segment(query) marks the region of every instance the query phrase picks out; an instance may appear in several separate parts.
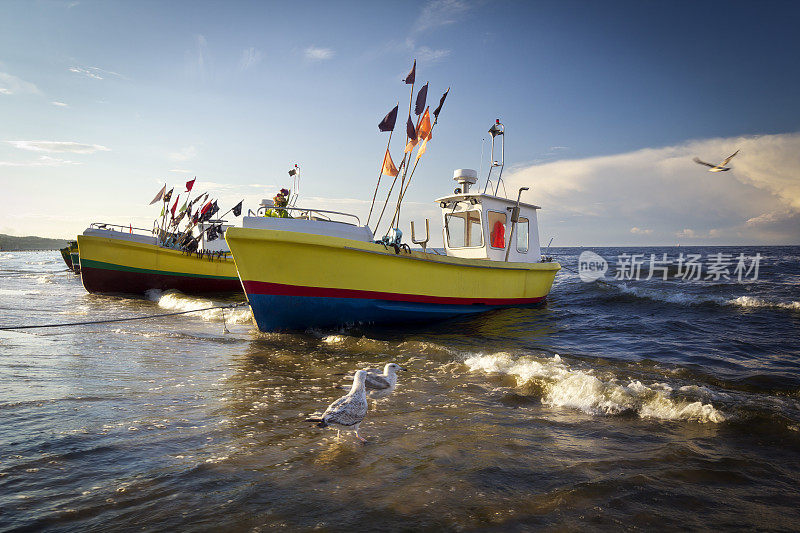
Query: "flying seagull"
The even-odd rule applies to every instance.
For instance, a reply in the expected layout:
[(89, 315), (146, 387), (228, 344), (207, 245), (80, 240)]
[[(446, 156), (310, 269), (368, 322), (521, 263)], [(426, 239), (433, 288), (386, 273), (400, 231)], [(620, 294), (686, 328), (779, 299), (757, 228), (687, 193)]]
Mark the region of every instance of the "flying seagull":
[(320, 422), (316, 425), (323, 428), (332, 424), (336, 424), (354, 430), (357, 438), (363, 442), (367, 442), (358, 434), (358, 429), (368, 410), (368, 406), (366, 397), (365, 382), (368, 373), (364, 370), (360, 370), (355, 373), (354, 380), (352, 387), (348, 393), (335, 401), (327, 408), (320, 418), (310, 418), (306, 421)]
[(735, 152), (718, 165), (714, 165), (703, 161), (696, 157), (692, 160), (696, 163), (710, 167), (709, 172), (718, 172), (727, 171), (731, 168), (724, 166), (729, 163), (731, 159), (739, 153), (739, 150), (738, 150)]
[(396, 386), (397, 382), (397, 370), (407, 371), (407, 369), (396, 363), (387, 363), (382, 371), (374, 368), (366, 370), (366, 379), (365, 384), (370, 398), (382, 398), (387, 396), (392, 393)]

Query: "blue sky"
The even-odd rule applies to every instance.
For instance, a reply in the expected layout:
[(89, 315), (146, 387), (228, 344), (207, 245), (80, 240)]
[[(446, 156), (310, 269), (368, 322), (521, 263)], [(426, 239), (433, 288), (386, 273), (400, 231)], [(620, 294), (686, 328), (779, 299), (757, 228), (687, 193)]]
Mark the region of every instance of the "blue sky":
[[(177, 185), (192, 176), (230, 205), (243, 198), (251, 205), (289, 183), (286, 172), (294, 162), (302, 165), (304, 202), (366, 214), (386, 141), (376, 123), (399, 100), (402, 114), (410, 93), (401, 80), (416, 57), (419, 82), (430, 81), (429, 102), (435, 104), (446, 87), (453, 87), (407, 199), (406, 215), (420, 220), (426, 216), (439, 226), (433, 198), (451, 192), (453, 168), (480, 168), (481, 141), (496, 116), (507, 127), (506, 174), (509, 186), (531, 186), (529, 200), (543, 207), (540, 223), (543, 241), (555, 234), (562, 245), (800, 243), (800, 105), (797, 101), (800, 6), (790, 2), (477, 2), (453, 0), (422, 2), (99, 2), (79, 1), (0, 2), (0, 181), (7, 200), (0, 216), (0, 233), (70, 237), (96, 219), (149, 227), (156, 210), (147, 204), (163, 182)], [(691, 162), (693, 155), (717, 162), (742, 146), (748, 146), (732, 163), (734, 171), (713, 175)], [(399, 163), (403, 141), (398, 133), (391, 147)]]

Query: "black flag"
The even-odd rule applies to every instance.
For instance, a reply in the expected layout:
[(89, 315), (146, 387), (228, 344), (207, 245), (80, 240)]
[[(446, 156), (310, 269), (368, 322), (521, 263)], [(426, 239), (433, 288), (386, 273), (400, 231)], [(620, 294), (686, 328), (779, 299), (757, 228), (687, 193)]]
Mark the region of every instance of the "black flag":
[(441, 98), (438, 107), (433, 111), (433, 115), (438, 119), (438, 116), (442, 108), (446, 98), (449, 92), (449, 88), (448, 88)]
[(219, 210), (219, 208), (217, 204), (217, 201), (215, 200), (210, 211), (210, 215), (214, 216), (212, 215), (216, 214)]
[(414, 60), (413, 65), (411, 70), (404, 80), (405, 84), (412, 84), (415, 82), (415, 78), (416, 60)]
[(415, 114), (420, 115), (424, 111), (425, 107), (426, 100), (428, 87), (428, 82), (419, 90), (417, 97), (415, 107)]
[(216, 240), (218, 236), (217, 233), (217, 227), (215, 226), (211, 226), (206, 232), (206, 240), (209, 242)]
[(290, 176), (294, 176), (298, 174), (299, 171), (298, 166), (296, 163), (294, 166), (288, 173)]
[(166, 204), (167, 203), (171, 200), (171, 196), (174, 189), (173, 187), (170, 191), (165, 194), (164, 193), (163, 200)]
[(399, 103), (382, 119), (378, 126), (381, 132), (393, 131), (396, 121), (398, 111)]
[(243, 200), (242, 199), (232, 210), (232, 211), (235, 217), (236, 217), (240, 216), (242, 209), (243, 204)]
[(417, 135), (416, 133), (416, 129), (412, 120), (410, 116), (408, 117), (407, 126), (407, 135), (410, 140), (416, 140)]

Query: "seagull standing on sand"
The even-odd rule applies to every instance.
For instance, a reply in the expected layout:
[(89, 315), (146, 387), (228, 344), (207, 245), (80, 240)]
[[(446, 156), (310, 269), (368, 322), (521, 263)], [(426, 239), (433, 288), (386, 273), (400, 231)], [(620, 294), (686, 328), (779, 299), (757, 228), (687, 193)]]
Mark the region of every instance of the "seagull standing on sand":
[(359, 426), (366, 415), (368, 408), (366, 396), (365, 383), (367, 376), (367, 371), (360, 370), (355, 373), (353, 385), (349, 393), (334, 401), (326, 410), (320, 418), (310, 418), (306, 421), (320, 422), (316, 426), (324, 428), (331, 424), (336, 424), (354, 430), (357, 438), (363, 442), (367, 442), (358, 433)]
[(703, 161), (696, 157), (692, 160), (696, 163), (710, 167), (709, 172), (718, 172), (727, 171), (731, 168), (724, 166), (729, 163), (731, 159), (739, 153), (739, 150), (738, 150), (735, 152), (718, 165), (714, 165)]
[(370, 398), (382, 398), (387, 396), (392, 393), (396, 386), (397, 382), (397, 370), (407, 371), (407, 369), (395, 363), (390, 363), (385, 365), (383, 372), (379, 369), (366, 369), (366, 379), (365, 384)]

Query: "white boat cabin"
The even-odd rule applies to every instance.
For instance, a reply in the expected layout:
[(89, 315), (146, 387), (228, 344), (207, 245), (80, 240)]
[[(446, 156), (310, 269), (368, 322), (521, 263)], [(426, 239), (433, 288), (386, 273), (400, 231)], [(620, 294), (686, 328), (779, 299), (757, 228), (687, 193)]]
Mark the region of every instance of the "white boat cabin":
[[(477, 258), (498, 261), (521, 262), (540, 262), (541, 256), (537, 212), (540, 207), (535, 205), (484, 193), (470, 192), (469, 187), (477, 182), (477, 173), (470, 169), (460, 169), (455, 171), (454, 178), (461, 186), (454, 194), (437, 199), (442, 211), (443, 237), (444, 246), (448, 256), (467, 258)], [(514, 214), (516, 206), (520, 207), (516, 221)]]
[[(224, 238), (224, 233), (226, 229), (233, 226), (230, 224), (226, 224), (224, 220), (208, 220), (210, 221), (198, 223), (192, 232), (194, 237), (199, 239), (198, 245), (198, 249), (213, 252), (229, 252), (230, 250)], [(216, 236), (213, 240), (209, 240), (209, 229), (213, 226), (221, 227), (221, 231), (217, 232)]]

